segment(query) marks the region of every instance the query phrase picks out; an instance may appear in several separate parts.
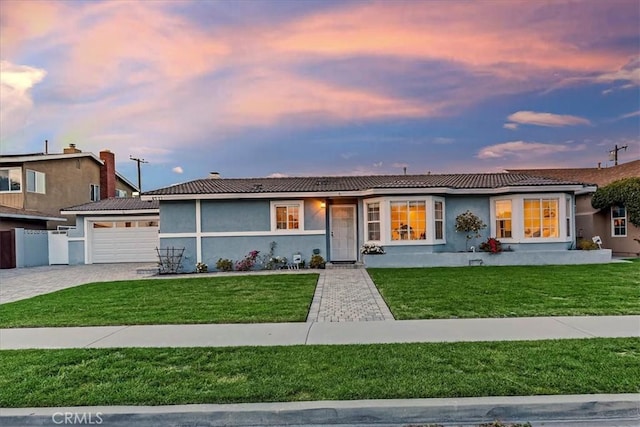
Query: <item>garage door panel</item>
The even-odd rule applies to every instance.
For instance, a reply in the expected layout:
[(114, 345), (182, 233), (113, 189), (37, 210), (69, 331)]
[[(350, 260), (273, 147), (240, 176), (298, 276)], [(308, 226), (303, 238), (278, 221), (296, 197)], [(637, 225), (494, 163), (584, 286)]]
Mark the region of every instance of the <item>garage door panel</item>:
[(158, 227), (113, 227), (109, 228), (93, 228), (91, 241), (92, 263), (141, 262), (153, 262), (157, 261), (156, 247), (158, 246)]

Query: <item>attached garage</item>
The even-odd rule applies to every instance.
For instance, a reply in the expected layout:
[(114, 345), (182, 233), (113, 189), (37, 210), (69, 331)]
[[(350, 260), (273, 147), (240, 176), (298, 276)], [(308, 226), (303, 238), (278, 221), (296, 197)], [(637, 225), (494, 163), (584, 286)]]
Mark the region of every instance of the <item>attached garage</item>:
[(90, 246), (91, 252), (90, 258), (93, 263), (147, 262), (157, 262), (158, 230), (158, 220), (133, 220), (121, 219), (113, 221), (91, 221), (91, 242)]
[(107, 263), (154, 263), (158, 261), (158, 256), (156, 250), (159, 244), (159, 210), (157, 201), (142, 201), (138, 198), (113, 198), (61, 210), (63, 214), (76, 216), (76, 230), (69, 230), (69, 264), (75, 264), (82, 263), (86, 264)]

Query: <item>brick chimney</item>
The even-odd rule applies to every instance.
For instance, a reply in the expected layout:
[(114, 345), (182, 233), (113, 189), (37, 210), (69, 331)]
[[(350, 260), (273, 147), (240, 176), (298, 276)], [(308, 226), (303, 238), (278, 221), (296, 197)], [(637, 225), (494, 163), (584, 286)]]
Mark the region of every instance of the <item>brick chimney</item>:
[(103, 199), (111, 198), (115, 197), (116, 189), (115, 159), (115, 154), (108, 150), (104, 150), (99, 153), (100, 159), (105, 163), (101, 166), (100, 175), (100, 198)]
[(82, 151), (76, 148), (76, 144), (70, 142), (69, 147), (64, 147), (63, 152), (65, 154), (70, 154), (81, 153)]

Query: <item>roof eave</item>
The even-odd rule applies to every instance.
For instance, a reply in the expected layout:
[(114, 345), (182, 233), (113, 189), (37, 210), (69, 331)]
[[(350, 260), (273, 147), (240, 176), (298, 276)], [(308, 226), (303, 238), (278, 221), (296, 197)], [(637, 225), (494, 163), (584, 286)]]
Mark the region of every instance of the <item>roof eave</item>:
[(580, 184), (555, 184), (551, 185), (508, 186), (493, 188), (472, 188), (424, 187), (398, 188), (376, 188), (364, 190), (334, 191), (300, 192), (221, 193), (177, 194), (153, 195), (140, 195), (142, 201), (158, 200), (170, 201), (193, 200), (197, 199), (206, 200), (251, 199), (271, 199), (275, 198), (282, 199), (304, 198), (363, 197), (391, 195), (401, 195), (418, 193), (463, 195), (494, 194), (546, 192), (581, 192), (585, 187)]
[(0, 213), (0, 217), (4, 218), (27, 219), (31, 220), (54, 221), (67, 221), (67, 218), (62, 217), (48, 216), (40, 216), (24, 214), (20, 214), (16, 213), (17, 214), (7, 213)]
[(59, 212), (63, 215), (132, 215), (136, 214), (137, 215), (142, 214), (159, 215), (159, 209), (158, 208), (154, 209), (136, 209), (128, 210), (124, 209), (114, 210), (62, 210)]

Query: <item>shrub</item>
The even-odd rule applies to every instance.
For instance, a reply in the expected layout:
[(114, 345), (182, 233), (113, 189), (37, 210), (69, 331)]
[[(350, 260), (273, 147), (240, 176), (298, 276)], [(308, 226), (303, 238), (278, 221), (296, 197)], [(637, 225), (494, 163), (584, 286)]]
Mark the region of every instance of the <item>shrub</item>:
[(480, 244), (480, 250), (491, 253), (491, 254), (495, 254), (499, 253), (503, 251), (501, 242), (495, 238), (492, 237), (487, 239), (487, 241)]
[(468, 210), (461, 214), (456, 217), (455, 228), (457, 232), (466, 232), (467, 245), (468, 247), (468, 242), (473, 238), (478, 238), (481, 236), (480, 231), (488, 226), (476, 215)]
[(196, 265), (196, 272), (199, 273), (204, 273), (208, 272), (208, 265), (204, 263), (200, 262), (199, 261)]
[(326, 263), (324, 259), (321, 255), (315, 254), (311, 257), (309, 264), (309, 267), (312, 268), (319, 269), (324, 268)]
[(224, 259), (220, 258), (216, 263), (216, 269), (220, 271), (229, 271), (233, 270), (233, 263), (232, 261), (228, 259)]
[(257, 257), (259, 253), (256, 249), (247, 254), (243, 260), (236, 262), (235, 269), (238, 271), (248, 271), (252, 269), (256, 262)]
[(577, 248), (581, 250), (594, 250), (599, 249), (598, 245), (594, 242), (591, 240), (583, 239), (579, 239), (577, 243)]

